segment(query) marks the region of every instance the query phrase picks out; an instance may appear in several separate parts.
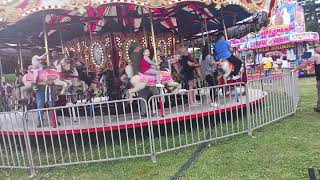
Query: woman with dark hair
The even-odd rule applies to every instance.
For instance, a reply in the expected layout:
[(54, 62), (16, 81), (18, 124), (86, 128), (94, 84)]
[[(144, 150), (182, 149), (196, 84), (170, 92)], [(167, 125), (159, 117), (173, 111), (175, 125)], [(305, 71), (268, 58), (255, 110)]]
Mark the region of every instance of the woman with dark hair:
[[(209, 48), (208, 46), (204, 46), (202, 53), (202, 57), (204, 61), (204, 65), (203, 72), (205, 76), (205, 79), (208, 84), (209, 88), (218, 84), (217, 77), (218, 76), (217, 65), (220, 63), (216, 61), (213, 55), (209, 50)], [(217, 97), (217, 93), (216, 89), (210, 89), (211, 106), (217, 106), (217, 104), (215, 101), (215, 100)]]
[[(201, 65), (195, 64), (197, 63), (192, 62), (190, 54), (188, 52), (187, 48), (183, 47), (181, 50), (181, 57), (180, 62), (182, 66), (182, 70), (181, 72), (183, 76), (184, 82), (186, 89), (191, 90), (193, 89), (194, 85), (193, 81), (195, 77), (194, 76), (194, 69), (200, 66)], [(195, 99), (194, 92), (192, 91), (190, 91), (189, 95), (190, 101), (190, 105), (195, 105), (196, 101)]]
[(205, 59), (206, 57), (209, 53), (208, 45), (204, 45), (201, 49), (201, 53), (199, 57), (199, 62), (201, 65), (201, 80), (204, 81), (205, 79), (205, 74), (204, 74), (206, 67), (205, 63)]

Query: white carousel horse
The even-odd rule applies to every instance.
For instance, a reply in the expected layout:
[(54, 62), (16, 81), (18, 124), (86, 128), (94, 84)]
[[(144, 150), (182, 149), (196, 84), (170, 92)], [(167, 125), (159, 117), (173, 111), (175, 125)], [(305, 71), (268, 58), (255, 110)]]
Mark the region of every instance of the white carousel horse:
[[(64, 94), (70, 87), (70, 83), (69, 82), (64, 80), (65, 76), (65, 74), (55, 69), (54, 69), (49, 68), (39, 71), (37, 80), (36, 85), (41, 85), (45, 86), (49, 84), (51, 84), (62, 87), (60, 94)], [(28, 73), (23, 76), (22, 79), (23, 87), (21, 87), (21, 99), (26, 99), (26, 96), (31, 97), (32, 88), (33, 82), (33, 77), (34, 75), (32, 66), (29, 66), (28, 71)]]
[[(125, 71), (127, 75), (130, 79), (130, 82), (133, 86), (133, 88), (129, 89), (128, 92), (128, 97), (130, 98), (132, 97), (134, 93), (136, 93), (141, 90), (148, 86), (154, 87), (156, 84), (156, 76), (152, 75), (145, 74), (141, 73), (138, 74), (133, 76), (133, 69), (131, 64), (130, 64), (126, 66)], [(175, 82), (172, 77), (170, 72), (165, 71), (158, 71), (160, 72), (161, 80), (161, 84), (165, 85), (170, 91), (174, 91), (178, 89), (179, 83)]]
[(76, 68), (72, 66), (70, 60), (65, 57), (64, 59), (58, 60), (53, 63), (56, 68), (59, 72), (71, 72), (70, 74), (66, 74), (65, 79), (67, 81), (72, 84), (70, 85), (74, 87), (75, 87), (80, 90), (80, 91), (85, 92), (87, 91), (88, 87), (85, 83), (84, 81), (80, 80), (79, 75), (79, 74)]
[[(240, 75), (240, 79), (238, 80), (232, 80), (232, 78), (230, 75), (234, 70), (235, 69), (235, 65), (230, 62), (226, 60), (222, 60), (219, 65), (220, 70), (223, 72), (219, 71), (218, 76), (218, 84), (220, 85), (232, 83), (241, 82), (243, 81), (243, 68), (242, 66), (239, 73)], [(234, 88), (234, 86), (230, 87), (227, 86), (227, 91), (231, 91), (228, 93), (231, 94), (233, 90), (237, 102), (239, 102), (239, 94), (242, 94), (244, 90), (241, 86)], [(241, 92), (238, 92), (239, 91)], [(227, 92), (226, 93), (227, 95)]]
[[(62, 87), (62, 89), (60, 93), (61, 95), (63, 94), (69, 89), (70, 85), (69, 83), (64, 80), (63, 81), (64, 75), (64, 74), (54, 69), (44, 69), (39, 72), (39, 76), (37, 81), (36, 84), (45, 86), (49, 84), (51, 84)], [(28, 72), (24, 77), (23, 75), (22, 81), (24, 85), (25, 86), (21, 87), (21, 98), (24, 99), (25, 99), (25, 95), (28, 94), (32, 88), (33, 76), (33, 72), (32, 68), (29, 68)]]
[[(227, 60), (222, 60), (219, 65), (219, 67), (223, 72), (223, 77), (226, 83), (227, 81), (227, 80), (231, 78), (230, 74), (234, 71), (235, 67), (236, 66)], [(239, 74), (242, 78), (243, 69), (242, 66), (239, 73)]]

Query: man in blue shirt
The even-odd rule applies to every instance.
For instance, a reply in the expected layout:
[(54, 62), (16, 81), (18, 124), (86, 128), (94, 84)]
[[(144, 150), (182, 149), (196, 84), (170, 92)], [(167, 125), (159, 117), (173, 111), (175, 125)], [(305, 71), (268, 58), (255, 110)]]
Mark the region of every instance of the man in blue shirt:
[(240, 78), (239, 74), (241, 67), (242, 63), (241, 60), (236, 57), (232, 54), (232, 48), (230, 44), (226, 39), (224, 33), (220, 32), (219, 32), (217, 36), (218, 40), (216, 42), (214, 46), (215, 47), (215, 51), (216, 59), (219, 61), (223, 60), (227, 60), (231, 63), (234, 64), (235, 68), (233, 72), (229, 75), (233, 75), (233, 79), (235, 80)]

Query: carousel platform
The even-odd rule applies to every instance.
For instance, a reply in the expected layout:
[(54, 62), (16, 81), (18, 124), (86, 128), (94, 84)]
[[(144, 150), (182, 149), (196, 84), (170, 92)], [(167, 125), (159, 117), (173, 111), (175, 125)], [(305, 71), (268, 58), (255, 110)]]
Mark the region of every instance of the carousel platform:
[[(211, 103), (207, 100), (192, 106), (187, 103), (176, 105), (171, 107), (165, 106), (162, 116), (158, 108), (150, 117), (143, 116), (141, 111), (136, 109), (130, 112), (126, 112), (126, 110), (116, 110), (115, 112), (111, 113), (109, 105), (103, 104), (97, 105), (95, 104), (93, 113), (89, 114), (88, 105), (81, 109), (79, 105), (73, 106), (68, 106), (43, 110), (44, 118), (42, 126), (38, 127), (38, 115), (39, 111), (30, 111), (23, 119), (23, 112), (12, 112), (0, 114), (0, 135), (22, 135), (26, 134), (31, 135), (50, 135), (73, 134), (78, 134), (100, 132), (126, 129), (146, 127), (152, 125), (171, 123), (181, 121), (192, 120), (233, 111), (240, 111), (246, 108), (246, 95), (242, 94), (237, 98), (233, 95), (221, 97), (217, 98), (218, 106), (211, 106)], [(267, 93), (258, 89), (248, 89), (250, 104), (261, 103), (267, 95)], [(104, 113), (105, 108), (110, 112)], [(130, 105), (132, 109), (132, 104)]]

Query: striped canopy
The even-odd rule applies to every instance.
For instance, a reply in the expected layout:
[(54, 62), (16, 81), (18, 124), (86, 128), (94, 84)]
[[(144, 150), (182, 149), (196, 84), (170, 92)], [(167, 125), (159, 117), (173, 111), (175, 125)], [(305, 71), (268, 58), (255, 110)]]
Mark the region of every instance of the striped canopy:
[[(128, 32), (132, 33), (144, 30), (150, 31), (151, 18), (152, 18), (156, 32), (170, 32), (177, 33), (182, 36), (191, 36), (200, 32), (205, 22), (209, 30), (221, 30), (224, 23), (226, 27), (233, 26), (238, 22), (250, 17), (257, 8), (270, 12), (274, 5), (276, 0), (264, 1), (253, 3), (249, 0), (236, 0), (232, 1), (224, 0), (209, 1), (205, 0), (186, 1), (180, 0), (179, 3), (174, 1), (150, 1), (146, 0), (142, 1), (124, 0), (102, 1), (86, 1), (68, 0), (64, 1), (52, 0), (6, 0), (7, 4), (0, 4), (0, 15), (12, 9), (30, 9), (19, 16), (12, 17), (13, 22), (6, 24), (0, 31), (0, 42), (5, 43), (15, 43), (20, 42), (28, 44), (30, 43), (37, 44), (42, 43), (43, 39), (43, 27), (44, 21), (48, 32), (50, 44), (55, 45), (59, 44), (60, 34), (65, 41), (78, 37), (88, 35), (90, 31), (94, 34), (102, 34), (108, 32)], [(1, 7), (7, 7), (5, 11), (1, 11)], [(8, 16), (2, 16), (4, 19)], [(36, 6), (36, 8), (30, 8)]]

